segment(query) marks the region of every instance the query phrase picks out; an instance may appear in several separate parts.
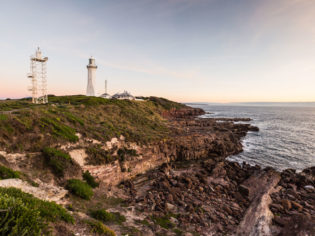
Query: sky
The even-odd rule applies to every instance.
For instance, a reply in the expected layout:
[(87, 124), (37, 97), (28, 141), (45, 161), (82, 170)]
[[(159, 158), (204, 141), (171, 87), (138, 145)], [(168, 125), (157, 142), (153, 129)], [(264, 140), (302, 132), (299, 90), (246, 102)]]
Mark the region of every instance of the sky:
[(126, 90), (137, 96), (159, 96), (181, 102), (302, 102), (315, 101), (315, 0), (309, 0), (88, 0), (9, 0), (0, 0), (0, 98), (17, 98), (31, 95), (27, 89), (31, 85), (27, 76), (30, 66), (29, 59), (39, 45), (45, 57), (49, 58), (47, 65), (48, 75), (48, 93), (58, 95), (85, 94), (87, 83), (87, 71), (88, 57), (93, 56), (98, 66), (96, 74), (95, 88), (97, 96), (104, 92), (104, 80), (108, 79), (108, 92), (112, 94)]

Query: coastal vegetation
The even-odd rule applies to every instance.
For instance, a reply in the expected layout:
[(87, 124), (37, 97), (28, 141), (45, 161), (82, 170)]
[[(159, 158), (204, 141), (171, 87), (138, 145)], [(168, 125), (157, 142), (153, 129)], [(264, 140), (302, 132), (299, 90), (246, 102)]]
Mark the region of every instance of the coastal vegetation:
[(11, 168), (6, 167), (2, 165), (0, 165), (0, 180), (3, 179), (18, 178), (20, 178), (20, 172), (12, 170)]
[[(146, 98), (142, 101), (137, 101), (106, 99), (95, 97), (88, 97), (80, 95), (74, 96), (49, 96), (49, 104), (32, 104), (29, 99), (13, 100), (0, 101), (0, 147), (8, 151), (37, 151), (41, 150), (45, 147), (54, 145), (61, 142), (76, 142), (79, 138), (78, 133), (84, 138), (95, 139), (103, 142), (108, 141), (113, 137), (125, 136), (126, 140), (143, 144), (163, 139), (167, 137), (169, 133), (166, 123), (161, 114), (172, 109), (176, 109), (186, 106), (181, 104), (169, 101), (165, 99), (153, 97)], [(108, 157), (106, 162), (110, 162), (112, 158)]]
[(69, 179), (67, 183), (67, 189), (72, 193), (86, 200), (89, 200), (93, 195), (93, 191), (91, 186), (85, 182), (82, 181), (78, 179)]
[(87, 184), (93, 188), (95, 188), (99, 186), (99, 184), (100, 183), (96, 182), (95, 178), (91, 175), (89, 171), (85, 171), (82, 176), (84, 180), (85, 180)]
[(36, 198), (31, 195), (32, 194), (25, 193), (18, 189), (14, 188), (2, 188), (1, 186), (0, 191), (0, 235), (40, 235), (45, 234), (49, 232), (49, 222), (63, 221), (69, 223), (74, 223), (73, 217), (62, 207), (53, 202), (44, 201)]
[(86, 153), (88, 154), (87, 163), (91, 165), (98, 165), (107, 164), (111, 163), (117, 159), (113, 154), (108, 151), (103, 149), (99, 144), (92, 144), (87, 147), (86, 148)]
[(118, 212), (113, 213), (109, 212), (104, 209), (97, 209), (99, 210), (95, 210), (91, 211), (91, 216), (96, 219), (106, 223), (112, 222), (114, 223), (121, 224), (126, 221), (126, 218)]
[(66, 170), (69, 169), (73, 168), (74, 164), (69, 154), (65, 152), (64, 151), (49, 147), (45, 147), (42, 151), (42, 153), (48, 166), (51, 168), (56, 175), (61, 177), (64, 176)]
[(92, 234), (93, 233), (100, 234), (100, 235), (107, 236), (116, 236), (115, 232), (99, 221), (95, 221), (89, 220), (85, 222), (90, 226)]

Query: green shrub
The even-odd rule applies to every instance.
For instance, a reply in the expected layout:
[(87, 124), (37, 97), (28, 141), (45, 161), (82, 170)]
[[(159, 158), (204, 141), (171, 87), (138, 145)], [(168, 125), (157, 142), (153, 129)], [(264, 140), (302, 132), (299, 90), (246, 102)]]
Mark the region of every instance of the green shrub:
[(91, 165), (98, 165), (111, 163), (117, 159), (111, 155), (110, 154), (109, 152), (105, 150), (99, 145), (90, 145), (90, 146), (86, 148), (86, 153), (88, 154), (87, 163)]
[(3, 179), (18, 178), (20, 178), (20, 172), (16, 171), (13, 170), (4, 166), (0, 165), (0, 180)]
[(124, 160), (125, 158), (125, 156), (138, 156), (137, 151), (134, 149), (129, 149), (125, 147), (121, 148), (117, 151), (118, 157), (119, 155), (120, 160)]
[(0, 235), (17, 235), (15, 236), (24, 235), (42, 235), (42, 233), (48, 230), (48, 222), (54, 222), (58, 220), (62, 220), (69, 223), (74, 223), (73, 217), (62, 207), (53, 202), (44, 201), (36, 198), (31, 195), (32, 194), (25, 193), (18, 189), (14, 188), (4, 188), (0, 187)]
[(91, 232), (94, 233), (100, 234), (106, 236), (116, 236), (115, 232), (106, 226), (102, 223), (98, 221), (87, 221), (87, 223), (91, 228)]
[(8, 116), (5, 114), (0, 114), (0, 121), (4, 121), (8, 120)]
[(69, 154), (57, 149), (48, 147), (45, 147), (42, 151), (43, 154), (48, 164), (58, 176), (63, 176), (66, 168), (70, 165), (72, 165), (72, 160)]
[(20, 199), (26, 204), (29, 204), (32, 208), (37, 209), (40, 211), (40, 215), (46, 219), (50, 221), (62, 220), (66, 222), (74, 222), (73, 218), (65, 209), (54, 202), (45, 201), (38, 199), (34, 197), (30, 194), (22, 192), (20, 189), (12, 188), (4, 188), (0, 187), (0, 196), (6, 194), (15, 198)]
[(83, 173), (83, 178), (87, 183), (88, 184), (93, 188), (98, 187), (99, 185), (99, 183), (95, 181), (95, 178), (91, 175), (89, 171), (88, 170)]
[(0, 234), (3, 235), (17, 235), (15, 236), (22, 235), (40, 235), (43, 230), (47, 228), (47, 224), (45, 223), (44, 219), (40, 217), (40, 213), (38, 209), (32, 209), (29, 204), (23, 203), (22, 199), (17, 199), (6, 194), (0, 196)]
[(86, 183), (78, 179), (69, 179), (67, 185), (67, 189), (72, 193), (84, 199), (89, 200), (93, 195), (93, 191), (91, 187)]
[(117, 212), (112, 213), (107, 211), (104, 209), (101, 209), (97, 210), (91, 211), (91, 216), (96, 219), (105, 222), (114, 222), (120, 224), (126, 221), (126, 218), (124, 216)]

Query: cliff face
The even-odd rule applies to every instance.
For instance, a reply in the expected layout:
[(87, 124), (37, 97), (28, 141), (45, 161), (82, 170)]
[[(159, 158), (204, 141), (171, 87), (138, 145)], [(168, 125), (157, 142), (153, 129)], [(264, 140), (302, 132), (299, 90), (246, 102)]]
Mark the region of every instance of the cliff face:
[[(70, 154), (73, 159), (81, 163), (82, 170), (88, 170), (94, 175), (98, 177), (102, 182), (114, 185), (122, 181), (140, 174), (166, 163), (177, 161), (183, 161), (200, 160), (208, 158), (213, 158), (217, 157), (223, 160), (227, 156), (238, 153), (242, 151), (241, 138), (245, 136), (248, 130), (254, 129), (252, 126), (245, 124), (235, 124), (231, 122), (227, 123), (219, 123), (214, 119), (192, 119), (190, 114), (201, 114), (199, 109), (193, 112), (189, 108), (189, 114), (186, 109), (182, 112), (176, 113), (175, 117), (173, 116), (170, 124), (171, 135), (168, 139), (146, 145), (138, 145), (134, 143), (128, 143), (122, 138), (114, 142), (105, 148), (117, 149), (123, 147), (127, 147), (136, 151), (138, 155), (132, 156), (126, 156), (124, 161), (116, 161), (110, 164), (104, 165), (87, 165), (80, 159), (85, 159), (87, 155), (83, 149), (78, 149), (81, 151), (75, 152), (73, 148)], [(178, 119), (176, 115), (181, 114), (181, 117), (188, 114), (185, 119)]]

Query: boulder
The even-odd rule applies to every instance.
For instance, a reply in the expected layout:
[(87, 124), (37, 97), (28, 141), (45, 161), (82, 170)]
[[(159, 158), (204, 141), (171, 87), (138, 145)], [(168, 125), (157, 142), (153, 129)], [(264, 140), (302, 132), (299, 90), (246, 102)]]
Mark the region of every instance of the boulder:
[(300, 213), (303, 209), (303, 206), (298, 203), (294, 201), (290, 202), (292, 203), (293, 208), (297, 209)]
[(281, 202), (281, 203), (284, 208), (284, 209), (289, 210), (293, 207), (292, 206), (291, 201), (287, 199), (283, 199)]

